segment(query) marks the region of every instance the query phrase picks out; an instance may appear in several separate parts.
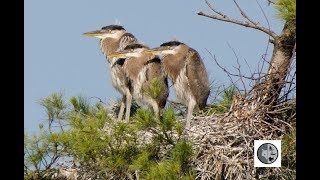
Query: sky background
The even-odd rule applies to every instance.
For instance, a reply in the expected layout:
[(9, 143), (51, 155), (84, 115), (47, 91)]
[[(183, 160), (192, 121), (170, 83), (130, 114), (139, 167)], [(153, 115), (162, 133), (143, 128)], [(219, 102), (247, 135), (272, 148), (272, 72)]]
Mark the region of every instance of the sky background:
[[(70, 96), (83, 95), (90, 97), (97, 96), (105, 102), (114, 101), (122, 96), (112, 87), (109, 74), (109, 66), (99, 48), (99, 39), (83, 36), (84, 32), (100, 29), (101, 27), (119, 22), (126, 30), (134, 35), (143, 43), (152, 48), (160, 45), (161, 43), (175, 39), (185, 43), (199, 52), (206, 66), (210, 78), (215, 86), (231, 84), (228, 76), (215, 64), (208, 51), (215, 55), (220, 64), (236, 74), (237, 70), (232, 66), (237, 66), (237, 61), (229, 45), (233, 48), (239, 59), (243, 73), (251, 74), (244, 60), (248, 61), (251, 71), (257, 69), (259, 62), (267, 47), (268, 36), (262, 32), (240, 26), (211, 19), (197, 15), (197, 11), (212, 12), (202, 0), (138, 0), (134, 1), (128, 0), (97, 0), (93, 1), (85, 0), (51, 0), (25, 0), (24, 15), (24, 120), (25, 132), (37, 132), (39, 122), (44, 122), (46, 117), (44, 109), (39, 105), (38, 101), (54, 92), (63, 92), (67, 100)], [(267, 27), (267, 22), (257, 2), (260, 4), (268, 19), (272, 30), (279, 34), (284, 24), (276, 16), (273, 6), (268, 6), (266, 0), (238, 0), (239, 4), (251, 18)], [(212, 6), (231, 17), (242, 18), (232, 0), (214, 0)], [(273, 48), (270, 44), (266, 59), (270, 59)], [(175, 99), (171, 90), (170, 99)]]

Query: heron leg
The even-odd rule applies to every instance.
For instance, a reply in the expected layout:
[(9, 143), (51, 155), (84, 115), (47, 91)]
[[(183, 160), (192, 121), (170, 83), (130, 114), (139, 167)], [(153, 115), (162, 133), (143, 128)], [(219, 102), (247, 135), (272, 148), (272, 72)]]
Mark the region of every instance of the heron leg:
[(123, 116), (125, 105), (126, 98), (127, 97), (123, 96), (121, 101), (120, 108), (118, 116), (118, 121), (121, 121)]
[(189, 103), (188, 104), (188, 108), (186, 120), (186, 127), (184, 128), (189, 129), (190, 127), (190, 122), (193, 115), (193, 111), (196, 104), (196, 101), (194, 99), (190, 99)]
[(129, 90), (129, 88), (126, 92), (126, 114), (125, 121), (128, 122), (130, 117), (130, 113), (132, 100), (132, 96)]
[(159, 107), (157, 103), (158, 102), (152, 101), (151, 105), (153, 109), (154, 113), (157, 118), (159, 118), (159, 114), (160, 116), (159, 111)]

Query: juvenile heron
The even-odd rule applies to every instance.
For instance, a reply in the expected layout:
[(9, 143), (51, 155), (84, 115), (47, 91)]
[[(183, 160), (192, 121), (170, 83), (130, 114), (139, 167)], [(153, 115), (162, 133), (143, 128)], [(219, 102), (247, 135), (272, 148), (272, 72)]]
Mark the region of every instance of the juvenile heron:
[(197, 51), (191, 48), (185, 44), (181, 42), (177, 41), (172, 41), (161, 44), (159, 48), (157, 48), (144, 52), (146, 53), (160, 56), (162, 65), (168, 77), (172, 80), (175, 92), (177, 98), (180, 102), (188, 107), (186, 121), (186, 128), (190, 128), (190, 122), (194, 108), (203, 109), (206, 105), (207, 99), (210, 93), (209, 81), (206, 69), (202, 60), (200, 56)]
[(164, 108), (166, 103), (167, 98), (169, 94), (167, 78), (164, 73), (161, 66), (160, 59), (156, 56), (148, 54), (142, 53), (142, 52), (150, 49), (148, 47), (141, 44), (132, 44), (125, 47), (124, 50), (114, 54), (111, 54), (110, 57), (120, 58), (114, 64), (123, 64), (123, 67), (125, 74), (129, 79), (131, 87), (130, 91), (134, 99), (148, 105), (152, 107), (157, 117), (159, 117), (159, 113), (160, 109)]
[[(104, 27), (100, 30), (84, 33), (84, 35), (89, 36), (100, 38), (100, 48), (102, 52), (106, 57), (110, 65), (114, 64), (115, 61), (117, 61), (117, 58), (110, 58), (109, 55), (116, 52), (116, 51), (120, 51), (124, 49), (127, 45), (132, 44), (137, 42), (137, 39), (131, 34), (126, 31), (122, 26), (116, 25), (110, 25)], [(126, 106), (126, 113), (125, 120), (128, 121), (130, 116), (130, 111), (132, 100), (132, 96), (130, 92), (129, 82), (127, 77), (126, 77), (121, 65), (120, 64), (110, 68), (111, 78), (113, 87), (122, 94), (122, 99), (118, 116), (118, 120), (122, 119), (124, 111), (124, 107)]]

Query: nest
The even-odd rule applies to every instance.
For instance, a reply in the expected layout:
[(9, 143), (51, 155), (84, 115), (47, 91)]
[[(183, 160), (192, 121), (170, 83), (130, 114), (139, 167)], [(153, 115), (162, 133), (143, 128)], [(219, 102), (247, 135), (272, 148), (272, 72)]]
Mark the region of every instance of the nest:
[(236, 180), (249, 179), (283, 179), (285, 175), (295, 176), (295, 171), (285, 167), (277, 168), (254, 168), (254, 140), (281, 140), (284, 135), (289, 133), (295, 125), (295, 114), (285, 120), (291, 119), (290, 123), (274, 116), (275, 112), (283, 112), (291, 107), (288, 103), (280, 105), (273, 111), (269, 112), (264, 108), (255, 108), (247, 102), (249, 109), (242, 106), (241, 107), (234, 104), (233, 108), (227, 113), (223, 115), (199, 116), (194, 118), (191, 123), (191, 127), (185, 135), (193, 142), (194, 151), (197, 152), (192, 161), (196, 171), (196, 179), (206, 180), (207, 179), (232, 179)]

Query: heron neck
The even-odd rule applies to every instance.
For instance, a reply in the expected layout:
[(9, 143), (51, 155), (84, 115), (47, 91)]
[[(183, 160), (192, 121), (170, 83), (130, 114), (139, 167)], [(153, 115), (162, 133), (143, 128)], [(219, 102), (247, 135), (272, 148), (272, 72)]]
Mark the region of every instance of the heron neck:
[(107, 56), (115, 52), (116, 52), (116, 51), (119, 47), (119, 39), (107, 38), (103, 39), (101, 39), (100, 42), (100, 48), (102, 52), (105, 56)]

